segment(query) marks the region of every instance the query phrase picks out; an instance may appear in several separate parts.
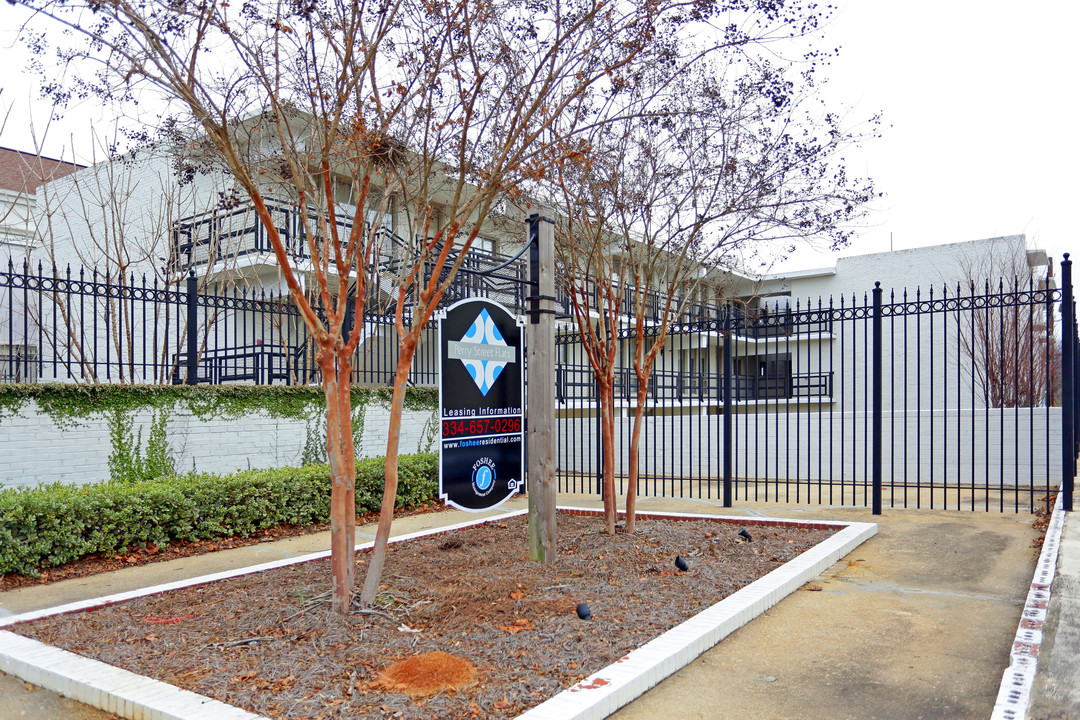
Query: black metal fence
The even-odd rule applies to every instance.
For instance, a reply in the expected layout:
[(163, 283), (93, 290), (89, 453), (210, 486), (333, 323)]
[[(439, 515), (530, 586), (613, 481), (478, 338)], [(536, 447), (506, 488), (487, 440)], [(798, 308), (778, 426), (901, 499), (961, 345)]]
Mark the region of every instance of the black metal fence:
[[(1060, 289), (1015, 283), (896, 293), (878, 288), (864, 296), (796, 304), (783, 312), (749, 312), (740, 305), (697, 305), (675, 322), (647, 383), (637, 470), (640, 494), (714, 498), (728, 503), (743, 500), (982, 509), (1034, 509), (1074, 472), (1078, 437), (1073, 409), (1078, 398), (1073, 365), (1077, 356), (1070, 262), (1065, 260)], [(192, 274), (169, 283), (132, 277), (106, 278), (92, 271), (48, 269), (9, 262), (0, 269), (0, 382), (247, 383), (309, 383), (317, 380), (312, 347), (302, 320), (287, 297), (201, 283)], [(572, 332), (558, 336), (556, 383), (561, 489), (596, 492), (602, 469), (596, 381)], [(523, 314), (527, 311), (526, 263), (478, 253), (469, 259), (446, 297), (448, 303), (463, 297), (490, 297)], [(390, 385), (398, 360), (392, 316), (380, 313), (379, 285), (374, 283), (352, 380), (361, 384)], [(629, 449), (640, 381), (630, 363), (636, 340), (630, 328), (621, 331), (620, 365), (615, 371), (615, 474), (623, 491), (630, 478)], [(419, 346), (409, 381), (420, 386), (437, 383), (434, 326)]]
[[(910, 292), (875, 289), (867, 295), (801, 303), (766, 320), (716, 307), (713, 317), (691, 317), (674, 325), (650, 379), (642, 411), (637, 474), (638, 494), (738, 501), (778, 501), (817, 504), (968, 509), (1031, 510), (1046, 503), (1064, 481), (1071, 483), (1077, 444), (1071, 407), (1078, 389), (1069, 372), (1076, 334), (1072, 317), (1071, 265), (1065, 260), (1061, 289), (1017, 281)], [(559, 368), (560, 466), (563, 491), (599, 491), (603, 457), (598, 414), (592, 411), (599, 393), (589, 367), (569, 364)], [(614, 472), (620, 494), (630, 480), (629, 452), (640, 383), (627, 358), (615, 372)], [(633, 357), (634, 331), (624, 329), (624, 358)], [(558, 339), (559, 345), (572, 349), (577, 339), (571, 334)]]
[[(130, 275), (106, 276), (92, 269), (52, 268), (9, 260), (0, 267), (0, 382), (69, 382), (191, 384), (204, 383), (305, 384), (318, 381), (313, 346), (303, 320), (288, 296), (208, 282), (192, 273), (167, 280)], [(353, 382), (368, 385), (391, 385), (396, 370), (397, 344), (394, 322), (379, 277), (373, 277), (369, 287), (362, 339), (354, 363)], [(525, 262), (514, 262), (492, 272), (507, 259), (475, 251), (465, 262), (443, 300), (448, 304), (464, 297), (488, 297), (524, 313), (527, 289)], [(420, 342), (409, 381), (415, 385), (433, 385), (438, 382), (433, 325)], [(348, 317), (345, 324), (349, 330), (356, 319)]]

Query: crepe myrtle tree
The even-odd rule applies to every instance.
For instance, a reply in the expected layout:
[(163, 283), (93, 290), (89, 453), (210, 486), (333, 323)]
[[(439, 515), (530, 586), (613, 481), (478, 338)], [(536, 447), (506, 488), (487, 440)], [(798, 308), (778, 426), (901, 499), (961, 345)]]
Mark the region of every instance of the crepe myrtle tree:
[(824, 243), (835, 249), (847, 244), (852, 225), (875, 195), (872, 181), (848, 178), (841, 153), (852, 144), (876, 136), (876, 117), (857, 130), (844, 130), (838, 117), (819, 108), (813, 64), (823, 58), (813, 53), (809, 68), (804, 62), (791, 66), (751, 58), (743, 41), (724, 52), (700, 59), (672, 77), (644, 77), (640, 86), (657, 85), (642, 102), (649, 108), (633, 117), (595, 129), (586, 141), (590, 152), (576, 164), (562, 163), (555, 192), (562, 217), (558, 235), (561, 275), (584, 351), (598, 385), (606, 532), (614, 533), (617, 516), (614, 477), (614, 426), (615, 372), (621, 343), (630, 339), (636, 394), (628, 460), (629, 472), (626, 500), (626, 530), (634, 532), (639, 440), (651, 373), (672, 325), (695, 301), (719, 301), (723, 295), (722, 269), (751, 253), (781, 253), (799, 243)]
[[(744, 6), (742, 1), (704, 0), (612, 4), (599, 0), (466, 0), (462, 2), (415, 0), (330, 0), (174, 2), (170, 0), (22, 0), (33, 14), (22, 30), (27, 46), (44, 54), (53, 40), (68, 70), (63, 83), (45, 81), (45, 89), (59, 105), (86, 96), (122, 106), (160, 102), (162, 120), (150, 133), (182, 135), (230, 174), (237, 190), (251, 202), (273, 250), (282, 277), (313, 338), (327, 403), (327, 447), (332, 475), (332, 593), (334, 611), (348, 613), (353, 585), (354, 463), (348, 385), (363, 323), (346, 332), (346, 315), (362, 316), (369, 296), (387, 298), (393, 309), (399, 346), (386, 453), (386, 479), (377, 535), (360, 598), (365, 607), (374, 601), (383, 568), (398, 480), (398, 447), (405, 390), (412, 359), (421, 335), (495, 205), (516, 198), (540, 180), (577, 132), (604, 124), (627, 110), (623, 97), (639, 67), (675, 68), (683, 25), (717, 23)], [(267, 200), (280, 197), (293, 202), (303, 223), (303, 254), (284, 237)], [(376, 223), (364, 223), (368, 212), (384, 213), (393, 205), (407, 216), (404, 245), (387, 248)], [(765, 14), (784, 13), (783, 5), (769, 2)]]

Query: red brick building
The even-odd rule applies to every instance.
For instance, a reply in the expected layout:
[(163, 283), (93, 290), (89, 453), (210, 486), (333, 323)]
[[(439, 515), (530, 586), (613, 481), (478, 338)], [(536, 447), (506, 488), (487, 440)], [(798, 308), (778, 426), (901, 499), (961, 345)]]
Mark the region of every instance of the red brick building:
[(0, 148), (0, 255), (15, 255), (25, 250), (35, 232), (34, 213), (36, 191), (43, 183), (66, 176), (85, 166), (6, 148)]
[(0, 147), (0, 190), (4, 190), (33, 195), (41, 183), (63, 177), (85, 166), (33, 154)]

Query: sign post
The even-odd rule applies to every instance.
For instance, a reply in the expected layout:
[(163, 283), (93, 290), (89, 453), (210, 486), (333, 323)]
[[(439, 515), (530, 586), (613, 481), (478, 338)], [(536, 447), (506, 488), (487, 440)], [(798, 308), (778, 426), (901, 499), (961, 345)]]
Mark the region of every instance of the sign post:
[(531, 303), (528, 333), (529, 370), (528, 403), (529, 412), (528, 461), (529, 495), (529, 559), (542, 563), (553, 562), (556, 556), (556, 443), (555, 432), (557, 407), (555, 401), (555, 291), (554, 224), (550, 219), (535, 215), (529, 217)]
[(523, 446), (523, 377), (524, 365), (521, 321), (499, 304), (489, 300), (469, 299), (457, 302), (446, 310), (439, 320), (440, 374), (439, 406), (440, 422), (440, 496), (447, 504), (465, 511), (478, 512), (499, 506), (524, 486)]

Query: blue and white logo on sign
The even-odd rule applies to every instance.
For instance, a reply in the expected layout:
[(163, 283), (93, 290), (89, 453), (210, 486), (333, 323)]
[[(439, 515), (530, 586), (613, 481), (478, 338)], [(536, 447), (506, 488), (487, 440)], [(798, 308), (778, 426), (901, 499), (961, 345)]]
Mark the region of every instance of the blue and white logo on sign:
[(483, 309), (460, 341), (448, 343), (448, 354), (451, 359), (458, 359), (463, 363), (482, 394), (486, 396), (507, 364), (516, 361), (516, 349), (508, 346), (486, 309)]
[(485, 457), (476, 461), (473, 466), (472, 475), (472, 483), (474, 490), (478, 496), (485, 496), (491, 491), (495, 483), (496, 476), (495, 465), (492, 459)]

